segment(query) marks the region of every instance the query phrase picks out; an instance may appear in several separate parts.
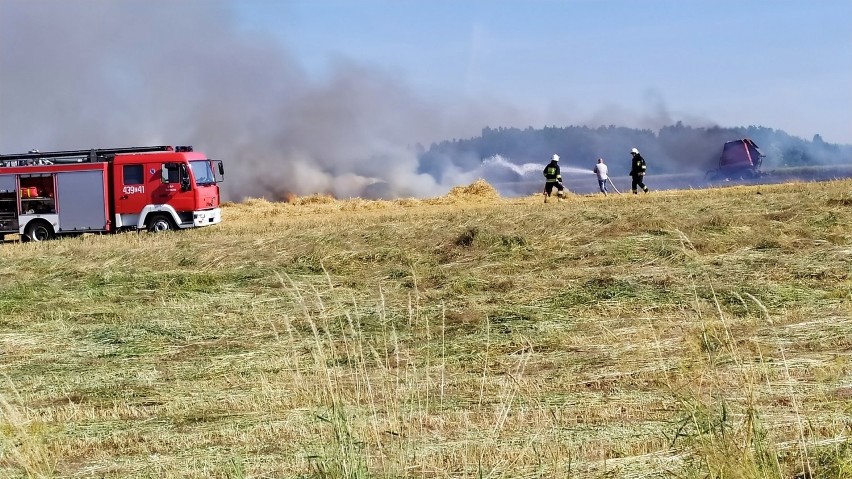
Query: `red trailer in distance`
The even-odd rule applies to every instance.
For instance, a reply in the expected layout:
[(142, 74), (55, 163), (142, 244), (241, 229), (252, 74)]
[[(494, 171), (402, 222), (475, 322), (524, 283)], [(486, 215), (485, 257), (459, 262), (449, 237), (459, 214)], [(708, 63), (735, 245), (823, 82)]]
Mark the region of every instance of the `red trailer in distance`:
[(711, 180), (736, 179), (742, 179), (747, 180), (756, 178), (761, 175), (760, 167), (764, 156), (760, 151), (757, 145), (751, 139), (746, 138), (742, 139), (729, 141), (724, 144), (722, 153), (719, 160), (719, 164), (717, 169), (708, 171), (705, 177)]

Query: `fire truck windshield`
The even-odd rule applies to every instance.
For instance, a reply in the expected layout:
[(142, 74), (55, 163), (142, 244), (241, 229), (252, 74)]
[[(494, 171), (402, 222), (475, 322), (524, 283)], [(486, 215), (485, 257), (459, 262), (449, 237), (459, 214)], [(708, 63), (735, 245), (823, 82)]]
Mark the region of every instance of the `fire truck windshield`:
[(209, 160), (198, 160), (189, 162), (195, 178), (195, 182), (197, 186), (208, 186), (216, 183), (210, 162)]

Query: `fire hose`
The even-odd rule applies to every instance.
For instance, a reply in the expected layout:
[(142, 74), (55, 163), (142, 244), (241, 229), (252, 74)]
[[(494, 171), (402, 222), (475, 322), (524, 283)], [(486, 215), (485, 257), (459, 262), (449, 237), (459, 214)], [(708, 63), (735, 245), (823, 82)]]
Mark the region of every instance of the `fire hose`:
[(622, 194), (617, 188), (612, 181), (611, 178), (608, 177), (607, 180), (608, 180), (610, 184), (616, 192), (620, 195)]

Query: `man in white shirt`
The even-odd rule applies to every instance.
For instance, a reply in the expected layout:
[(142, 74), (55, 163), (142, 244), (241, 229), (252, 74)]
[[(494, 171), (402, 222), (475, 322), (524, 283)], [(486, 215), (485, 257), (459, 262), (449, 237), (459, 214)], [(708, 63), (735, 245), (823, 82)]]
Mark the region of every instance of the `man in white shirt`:
[(599, 157), (593, 171), (597, 176), (598, 181), (600, 190), (604, 195), (608, 195), (607, 189), (608, 175), (608, 168), (603, 159)]

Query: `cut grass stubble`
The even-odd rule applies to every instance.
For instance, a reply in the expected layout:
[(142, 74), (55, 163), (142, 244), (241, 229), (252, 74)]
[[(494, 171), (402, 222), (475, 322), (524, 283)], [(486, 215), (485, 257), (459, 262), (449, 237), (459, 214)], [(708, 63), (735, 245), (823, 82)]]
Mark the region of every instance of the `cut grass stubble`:
[[(268, 203), (260, 199), (227, 206), (221, 227), (158, 236), (129, 234), (0, 247), (2, 283), (0, 343), (4, 358), (2, 474), (11, 477), (279, 477), (570, 477), (851, 477), (849, 409), (852, 283), (852, 215), (841, 201), (849, 181), (807, 185), (786, 185), (661, 193), (644, 197), (574, 197), (567, 203), (540, 205), (538, 197), (512, 200), (460, 192), (441, 201)], [(822, 217), (817, 228), (808, 223), (817, 210)]]

